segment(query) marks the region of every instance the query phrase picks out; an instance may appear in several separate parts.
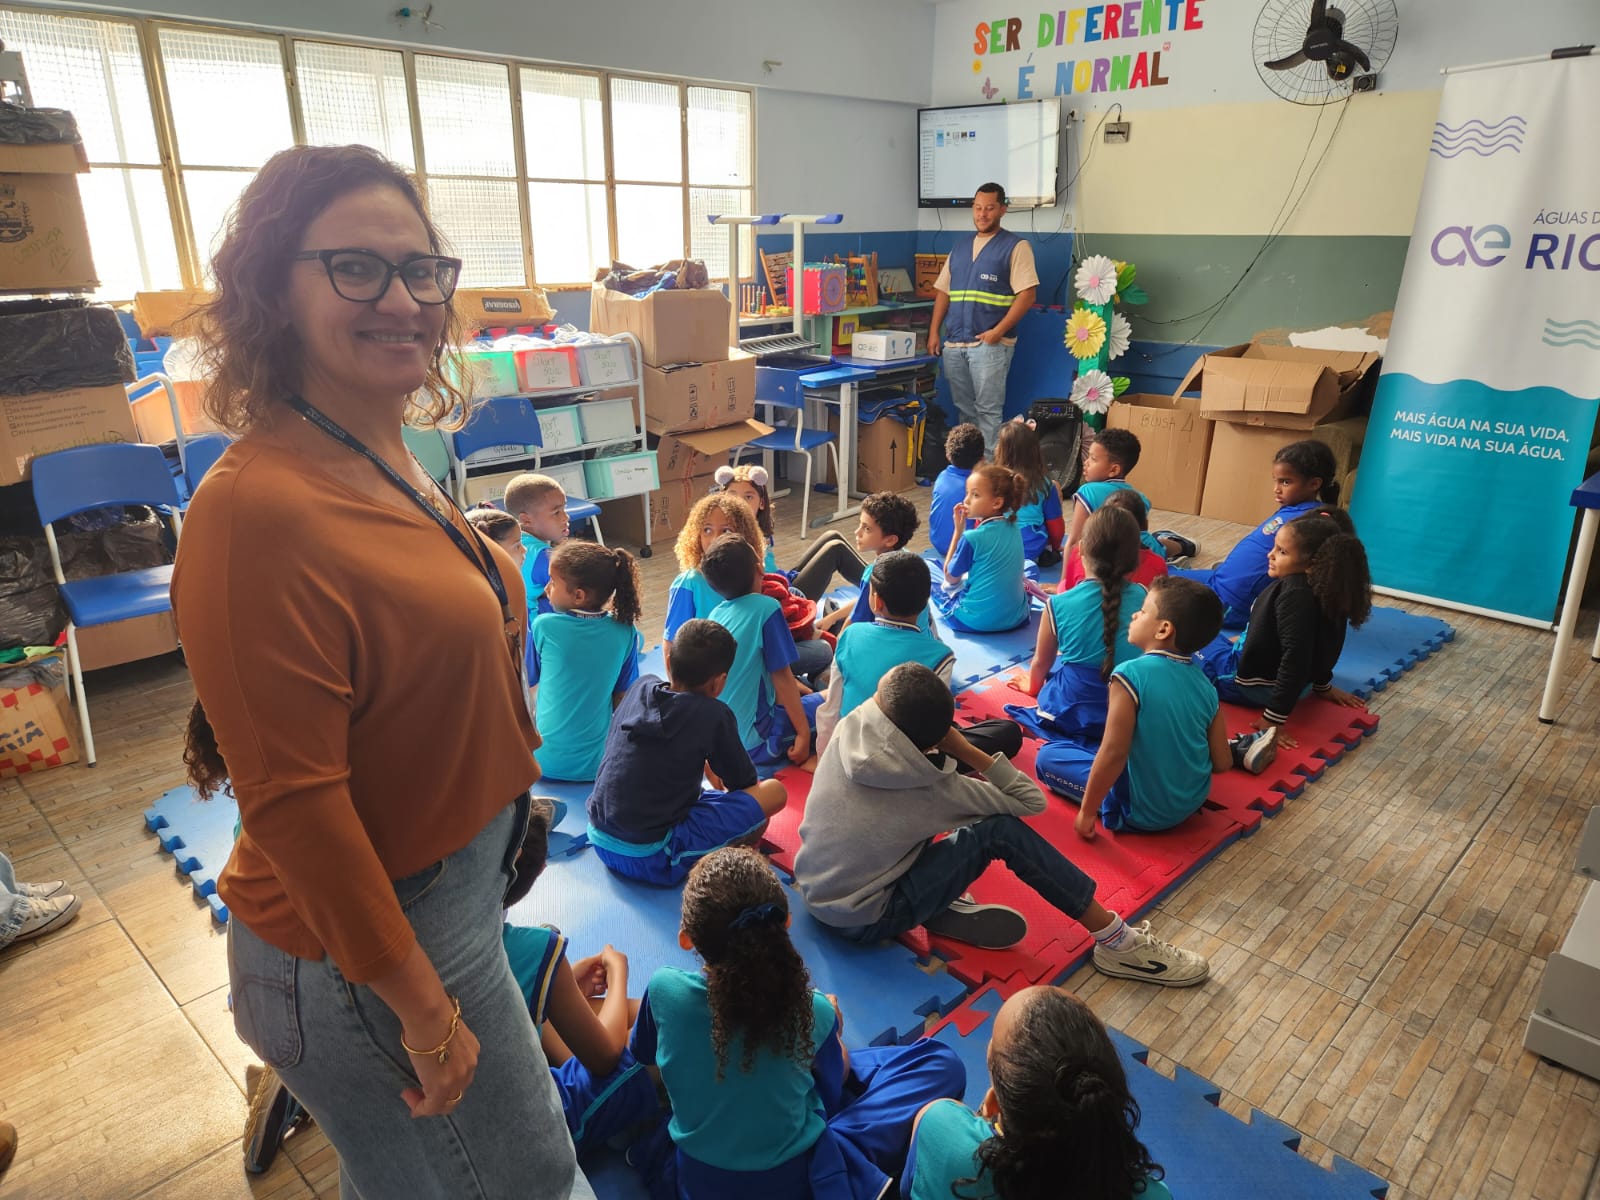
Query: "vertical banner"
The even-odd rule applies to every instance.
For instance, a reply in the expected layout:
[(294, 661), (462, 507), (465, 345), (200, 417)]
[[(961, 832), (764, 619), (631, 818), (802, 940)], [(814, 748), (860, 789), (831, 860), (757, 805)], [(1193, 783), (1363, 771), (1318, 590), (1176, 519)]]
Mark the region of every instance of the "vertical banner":
[(1460, 70), (1447, 75), (1390, 338), (1351, 508), (1369, 552), (1374, 580), (1384, 589), (1545, 626), (1553, 620), (1573, 527), (1570, 492), (1581, 481), (1600, 406), (1600, 154), (1596, 153), (1596, 113), (1600, 113), (1600, 58), (1583, 57)]

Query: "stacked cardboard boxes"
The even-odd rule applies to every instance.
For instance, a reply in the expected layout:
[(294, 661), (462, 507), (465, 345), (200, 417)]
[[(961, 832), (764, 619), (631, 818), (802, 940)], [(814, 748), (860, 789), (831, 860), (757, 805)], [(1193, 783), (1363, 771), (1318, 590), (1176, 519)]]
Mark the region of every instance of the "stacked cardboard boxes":
[(660, 486), (650, 494), (648, 519), (635, 498), (607, 507), (605, 519), (607, 532), (626, 540), (671, 543), (693, 503), (711, 490), (713, 471), (727, 462), (730, 449), (771, 430), (754, 419), (755, 359), (727, 344), (731, 309), (720, 289), (661, 290), (638, 299), (596, 285), (592, 293), (591, 328), (595, 333), (630, 333), (639, 339), (644, 363), (645, 423), (656, 453)]

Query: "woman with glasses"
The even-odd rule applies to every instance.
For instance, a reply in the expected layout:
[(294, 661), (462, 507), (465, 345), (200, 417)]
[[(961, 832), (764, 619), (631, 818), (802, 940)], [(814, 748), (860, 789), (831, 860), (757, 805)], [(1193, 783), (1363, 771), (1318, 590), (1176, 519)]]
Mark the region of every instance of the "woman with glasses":
[(587, 1196), (551, 1078), (501, 946), (502, 900), (528, 817), (528, 788), (538, 778), (523, 669), (526, 604), (518, 567), (468, 521), (403, 445), (402, 422), (459, 417), (464, 401), (444, 365), (458, 331), (451, 303), (461, 263), (447, 256), (410, 178), (366, 147), (296, 148), (275, 155), (244, 191), (213, 264), (217, 290), (202, 316), (211, 372), (205, 408), (218, 425), (239, 436), (196, 492), (178, 554), (171, 593), (197, 694), (184, 758), (202, 795), (226, 785), (238, 799), (243, 831), (217, 886), (230, 911), (229, 965), (236, 1030), (322, 1125), (339, 1154), (344, 1197)]

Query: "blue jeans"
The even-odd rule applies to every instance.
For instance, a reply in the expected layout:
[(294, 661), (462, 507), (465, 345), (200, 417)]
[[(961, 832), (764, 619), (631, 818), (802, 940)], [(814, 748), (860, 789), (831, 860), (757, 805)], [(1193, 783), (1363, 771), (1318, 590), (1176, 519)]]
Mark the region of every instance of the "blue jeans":
[(31, 911), (28, 899), (17, 892), (17, 884), (11, 862), (6, 855), (0, 852), (0, 949), (11, 943)]
[(922, 924), (947, 909), (995, 861), (1004, 862), (1018, 878), (1059, 911), (1079, 922), (1095, 896), (1096, 882), (1017, 817), (997, 814), (956, 830), (941, 840), (929, 844), (893, 886), (884, 914), (872, 925), (837, 930), (854, 941), (871, 942), (893, 938)]
[(1007, 377), (1015, 346), (1002, 344), (988, 345), (980, 343), (972, 346), (942, 346), (942, 367), (960, 420), (977, 425), (983, 437), (987, 453), (992, 455), (1004, 417)]
[(347, 981), (332, 960), (298, 960), (253, 935), (236, 916), (229, 924), (229, 969), (237, 1033), (279, 1076), (323, 1128), (340, 1157), (342, 1200), (497, 1198), (529, 1195), (594, 1198), (578, 1167), (553, 1079), (502, 947), (503, 897), (528, 819), (525, 797), (501, 811), (465, 848), (394, 885), (396, 897), (449, 994), (460, 996), (463, 1017), (482, 1045), (476, 1073), (463, 1101), (448, 1115), (413, 1120), (399, 1093), (416, 1082), (395, 1015), (368, 987)]

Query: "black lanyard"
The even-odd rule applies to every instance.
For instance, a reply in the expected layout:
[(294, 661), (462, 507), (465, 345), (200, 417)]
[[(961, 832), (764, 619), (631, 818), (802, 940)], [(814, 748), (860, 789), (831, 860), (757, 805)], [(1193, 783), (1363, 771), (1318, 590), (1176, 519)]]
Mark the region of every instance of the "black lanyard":
[[(485, 546), (480, 546), (481, 555), (457, 525), (378, 454), (326, 415), (297, 395), (287, 397), (288, 405), (322, 432), (344, 447), (364, 457), (446, 533), (461, 553), (473, 564), (489, 585), (501, 607), (510, 649), (519, 674), (522, 668), (520, 642), (521, 621), (512, 613), (507, 589), (492, 552)], [(459, 512), (452, 497), (443, 492), (453, 511)]]

